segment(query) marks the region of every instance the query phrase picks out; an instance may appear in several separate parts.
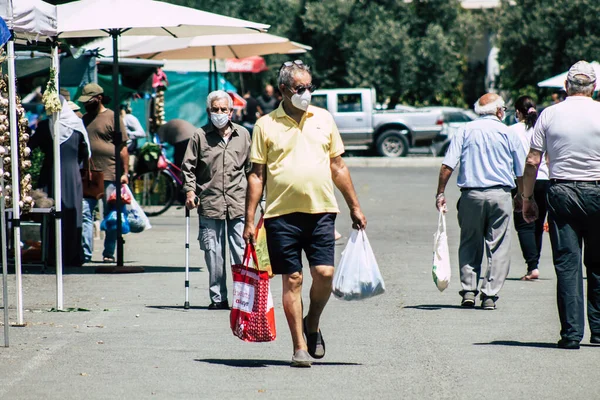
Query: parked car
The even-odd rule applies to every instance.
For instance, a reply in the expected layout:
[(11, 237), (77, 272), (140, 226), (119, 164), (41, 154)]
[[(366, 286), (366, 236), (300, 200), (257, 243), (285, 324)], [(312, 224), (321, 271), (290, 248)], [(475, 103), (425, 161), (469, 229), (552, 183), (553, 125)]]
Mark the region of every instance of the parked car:
[(467, 123), (477, 118), (477, 115), (472, 110), (453, 107), (425, 107), (437, 111), (441, 111), (442, 115), (442, 127), (439, 138), (432, 145), (432, 151), (435, 156), (445, 156), (451, 140), (455, 133), (464, 128)]
[(406, 155), (411, 147), (424, 146), (430, 146), (434, 141), (439, 140), (443, 122), (442, 111), (434, 109), (413, 109), (379, 111), (375, 109), (376, 94), (374, 89), (326, 89), (315, 91), (312, 97), (312, 104), (329, 110), (333, 116), (343, 139), (346, 150), (371, 150), (379, 155), (387, 157), (401, 157)]

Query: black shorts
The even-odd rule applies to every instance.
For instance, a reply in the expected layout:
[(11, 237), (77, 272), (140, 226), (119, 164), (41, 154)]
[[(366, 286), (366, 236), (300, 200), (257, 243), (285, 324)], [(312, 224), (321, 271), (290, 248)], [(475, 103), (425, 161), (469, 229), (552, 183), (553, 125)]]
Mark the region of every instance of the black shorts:
[(294, 213), (265, 219), (265, 225), (269, 255), (273, 274), (289, 274), (302, 271), (302, 250), (305, 251), (310, 267), (321, 265), (333, 266), (335, 254), (335, 219), (337, 214), (333, 213), (312, 214), (302, 213)]

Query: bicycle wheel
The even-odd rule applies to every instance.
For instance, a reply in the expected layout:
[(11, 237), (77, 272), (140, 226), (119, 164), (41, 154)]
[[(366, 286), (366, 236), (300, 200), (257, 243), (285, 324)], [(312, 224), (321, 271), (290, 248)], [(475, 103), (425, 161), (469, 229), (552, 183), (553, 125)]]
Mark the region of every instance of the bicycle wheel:
[(168, 173), (164, 171), (148, 172), (136, 175), (133, 179), (133, 193), (136, 200), (147, 216), (157, 216), (165, 212), (174, 202), (176, 194), (176, 183), (173, 177)]

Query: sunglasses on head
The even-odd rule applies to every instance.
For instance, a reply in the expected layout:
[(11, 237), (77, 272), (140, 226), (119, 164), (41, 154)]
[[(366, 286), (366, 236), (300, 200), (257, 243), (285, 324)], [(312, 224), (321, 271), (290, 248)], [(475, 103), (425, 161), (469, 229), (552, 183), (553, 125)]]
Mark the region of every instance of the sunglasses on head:
[(294, 65), (294, 64), (298, 66), (304, 66), (304, 63), (301, 61), (303, 60), (296, 60), (292, 61), (287, 61), (283, 63), (282, 67), (290, 67)]

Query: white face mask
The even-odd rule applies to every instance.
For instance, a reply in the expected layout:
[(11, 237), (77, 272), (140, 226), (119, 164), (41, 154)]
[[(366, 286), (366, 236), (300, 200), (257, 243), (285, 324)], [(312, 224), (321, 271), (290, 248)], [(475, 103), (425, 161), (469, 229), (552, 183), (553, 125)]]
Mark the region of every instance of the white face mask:
[(210, 116), (211, 121), (216, 128), (220, 129), (226, 126), (229, 121), (229, 114), (213, 113), (211, 113)]
[(296, 93), (292, 95), (291, 100), (293, 106), (301, 110), (306, 111), (311, 101), (312, 95), (309, 90), (305, 90), (302, 95)]

